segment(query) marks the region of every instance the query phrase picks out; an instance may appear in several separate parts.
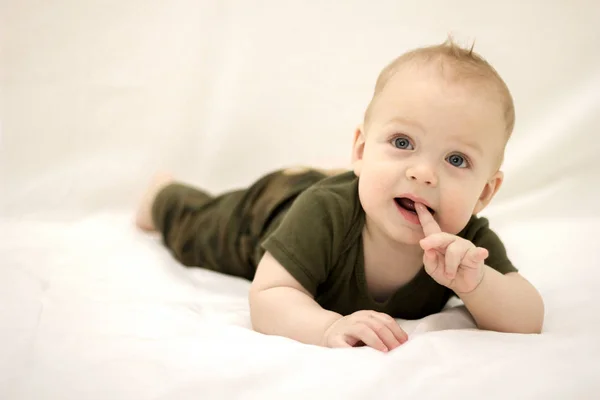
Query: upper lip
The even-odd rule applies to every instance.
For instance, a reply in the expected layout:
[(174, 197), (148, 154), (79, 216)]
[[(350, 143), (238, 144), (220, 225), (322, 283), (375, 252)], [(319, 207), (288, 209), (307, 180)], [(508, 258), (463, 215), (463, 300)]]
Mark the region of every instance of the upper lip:
[(398, 198), (407, 198), (415, 202), (416, 203), (420, 203), (424, 205), (431, 210), (433, 210), (433, 207), (425, 200), (417, 196), (411, 194), (405, 193), (395, 197)]

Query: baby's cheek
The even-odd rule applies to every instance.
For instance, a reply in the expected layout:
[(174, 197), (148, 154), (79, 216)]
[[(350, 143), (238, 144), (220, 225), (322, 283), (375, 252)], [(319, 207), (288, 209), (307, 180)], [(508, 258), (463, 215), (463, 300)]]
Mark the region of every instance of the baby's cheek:
[(441, 216), (440, 226), (444, 232), (455, 234), (459, 233), (467, 224), (472, 214), (471, 213), (472, 208), (465, 202), (459, 201), (449, 202), (445, 204), (441, 211)]
[(361, 179), (359, 186), (359, 194), (361, 203), (366, 212), (372, 212), (377, 209), (380, 205), (381, 200), (379, 194), (381, 191), (380, 184), (378, 181), (370, 179)]

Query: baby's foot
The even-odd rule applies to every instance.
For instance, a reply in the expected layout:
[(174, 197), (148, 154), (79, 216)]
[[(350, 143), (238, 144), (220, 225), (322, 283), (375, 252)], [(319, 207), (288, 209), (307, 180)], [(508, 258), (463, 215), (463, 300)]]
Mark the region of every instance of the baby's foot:
[(171, 174), (162, 172), (164, 173), (159, 173), (154, 176), (146, 190), (138, 206), (135, 223), (141, 229), (147, 231), (153, 231), (156, 229), (152, 220), (152, 207), (156, 196), (160, 190), (175, 180)]

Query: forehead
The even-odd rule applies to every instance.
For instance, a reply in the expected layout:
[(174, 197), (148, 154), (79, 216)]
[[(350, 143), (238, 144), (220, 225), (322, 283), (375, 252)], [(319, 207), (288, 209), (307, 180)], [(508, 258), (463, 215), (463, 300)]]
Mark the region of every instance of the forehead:
[(374, 102), (371, 116), (374, 124), (380, 125), (399, 120), (405, 120), (417, 123), (426, 133), (441, 134), (447, 137), (463, 138), (473, 140), (482, 139), (487, 141), (497, 137), (504, 140), (506, 124), (500, 95), (485, 82), (465, 79), (459, 80), (446, 78), (433, 68), (407, 66), (401, 68), (391, 77)]

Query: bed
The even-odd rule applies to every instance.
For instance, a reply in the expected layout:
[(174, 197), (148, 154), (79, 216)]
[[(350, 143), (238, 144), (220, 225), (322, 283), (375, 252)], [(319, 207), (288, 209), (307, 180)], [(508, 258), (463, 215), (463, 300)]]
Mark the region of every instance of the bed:
[[(13, 2), (2, 6), (1, 156), (0, 233), (0, 399), (72, 399), (365, 399), (595, 399), (600, 389), (600, 307), (596, 298), (600, 281), (600, 257), (597, 243), (600, 191), (600, 58), (598, 49), (600, 6), (591, 2), (520, 3), (518, 12), (507, 3), (493, 5), (467, 1), (449, 7), (441, 1), (415, 6), (354, 1), (342, 7), (332, 2), (285, 3), (266, 0), (260, 6), (244, 2), (76, 1), (65, 0), (48, 3)], [(443, 41), (450, 30), (463, 41), (476, 40), (476, 46), (500, 71), (512, 90), (517, 109), (517, 128), (506, 152), (505, 182), (498, 196), (484, 214), (504, 241), (515, 265), (538, 288), (546, 304), (545, 326), (540, 336), (478, 331), (462, 305), (453, 300), (443, 312), (416, 321), (398, 321), (411, 337), (405, 345), (385, 355), (368, 348), (325, 349), (251, 331), (246, 281), (196, 268), (183, 268), (162, 245), (158, 236), (140, 231), (133, 225), (136, 203), (153, 172), (164, 169), (215, 192), (243, 186), (273, 168), (309, 163), (325, 168), (347, 166), (352, 133), (370, 96), (375, 77), (383, 65), (400, 52), (414, 46)]]

